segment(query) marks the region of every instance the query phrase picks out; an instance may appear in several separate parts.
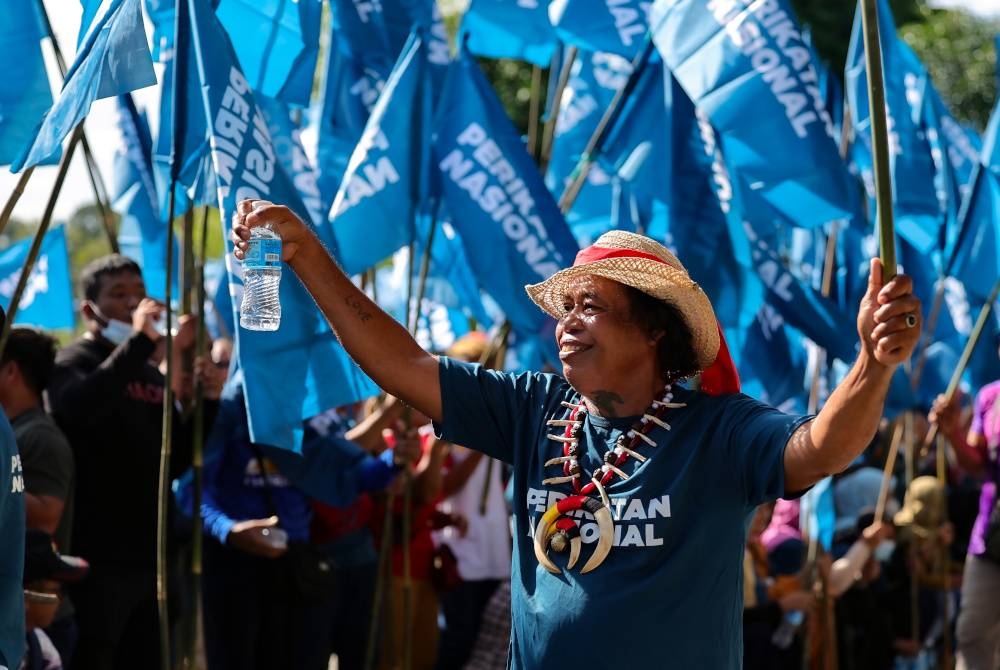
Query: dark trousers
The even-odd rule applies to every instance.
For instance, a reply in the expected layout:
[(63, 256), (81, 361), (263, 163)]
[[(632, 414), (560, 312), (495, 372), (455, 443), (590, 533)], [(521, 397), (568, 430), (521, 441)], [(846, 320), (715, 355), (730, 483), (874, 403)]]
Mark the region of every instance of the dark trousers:
[(79, 629), (79, 638), (72, 665), (81, 670), (110, 670), (160, 667), (160, 641), (154, 572), (122, 566), (91, 565), (90, 575), (72, 588), (71, 594), (76, 611), (76, 618)]
[(306, 659), (316, 657), (317, 649), (325, 646), (326, 642), (308, 634), (308, 626), (315, 625), (314, 617), (319, 614), (311, 604), (304, 602), (290, 587), (287, 561), (253, 556), (206, 538), (204, 545), (203, 607), (206, 658), (209, 670), (244, 670), (306, 667)]
[(318, 641), (326, 641), (323, 645), (310, 645), (309, 656), (302, 659), (301, 670), (327, 670), (331, 653), (338, 655), (338, 670), (363, 670), (368, 643), (372, 615), (377, 568), (375, 563), (357, 566), (336, 568), (337, 582), (336, 595), (320, 603), (307, 607), (303, 625), (303, 636)]
[(499, 585), (501, 580), (479, 580), (477, 581), (464, 581), (452, 589), (440, 594), (441, 608), (445, 623), (445, 627), (440, 637), (438, 662), (436, 668), (440, 670), (462, 670), (470, 655), (481, 625), (483, 612), (488, 602)]
[(75, 614), (70, 614), (55, 620), (45, 631), (60, 655), (64, 670), (68, 670), (72, 667), (73, 659), (79, 635)]

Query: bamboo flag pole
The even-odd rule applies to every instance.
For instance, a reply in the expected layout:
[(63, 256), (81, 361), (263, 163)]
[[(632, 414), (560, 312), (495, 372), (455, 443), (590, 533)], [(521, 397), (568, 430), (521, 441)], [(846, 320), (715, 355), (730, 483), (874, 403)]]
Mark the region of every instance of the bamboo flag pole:
[[(1000, 291), (1000, 278), (993, 285), (986, 302), (981, 309), (979, 315), (950, 380), (945, 393), (945, 402), (950, 404), (957, 390), (965, 370), (970, 360), (974, 349), (985, 327), (991, 311)], [(934, 441), (939, 430), (939, 426), (935, 421), (930, 427), (924, 441), (921, 453), (926, 453), (930, 446)]]
[(2, 233), (10, 219), (13, 209), (23, 193), (26, 185), (35, 169), (35, 165), (22, 172), (14, 189), (5, 204), (0, 217), (0, 233)]
[(632, 69), (626, 82), (616, 93), (593, 133), (570, 177), (571, 183), (567, 186), (559, 200), (559, 208), (564, 214), (570, 210), (584, 184), (593, 162), (601, 152), (608, 133), (621, 112), (622, 105), (635, 88), (642, 73), (649, 61), (654, 49), (652, 34), (647, 34), (643, 48), (632, 61)]
[(550, 161), (553, 142), (555, 125), (558, 118), (562, 96), (566, 88), (571, 71), (578, 52), (578, 48), (570, 46), (566, 48), (554, 93), (549, 105), (548, 114), (543, 127), (540, 152), (538, 163), (541, 174), (545, 175)]
[(884, 283), (896, 275), (895, 236), (893, 221), (891, 176), (889, 170), (887, 116), (876, 0), (861, 0), (863, 38), (865, 51), (869, 113), (871, 125), (873, 162), (880, 255)]
[(188, 0), (174, 0), (174, 76), (172, 80), (172, 138), (169, 158), (168, 203), (166, 255), (165, 290), (166, 313), (165, 356), (166, 368), (163, 401), (157, 519), (156, 588), (160, 641), (160, 670), (170, 670), (170, 629), (167, 598), (167, 513), (170, 500), (170, 464), (174, 399), (171, 379), (174, 371), (171, 303), (174, 259), (174, 222), (176, 201), (175, 193), (178, 178), (181, 148), (186, 132), (185, 108), (179, 102), (179, 94), (184, 88), (187, 71), (189, 16)]
[[(81, 139), (82, 147), (89, 179), (93, 189), (96, 203), (101, 214), (103, 226), (107, 235), (112, 252), (119, 253), (119, 248), (106, 186), (101, 175), (85, 132)], [(46, 31), (53, 49), (55, 58), (61, 77), (65, 78), (68, 69), (59, 43), (56, 38), (44, 4), (42, 0), (38, 0), (36, 5), (40, 16), (44, 22)]]
[[(192, 509), (194, 510), (192, 528), (191, 560), (192, 590), (192, 612), (188, 624), (186, 657), (190, 660), (190, 667), (195, 667), (198, 634), (201, 630), (201, 614), (203, 522), (200, 512), (203, 488), (203, 463), (205, 417), (204, 406), (204, 386), (200, 376), (196, 376), (194, 382), (195, 397), (194, 402), (192, 447), (193, 498)], [(195, 355), (204, 359), (207, 347), (205, 316), (206, 295), (204, 270), (207, 257), (207, 229), (209, 214), (209, 209), (206, 205), (203, 209), (200, 234), (200, 248), (196, 260), (196, 301), (198, 312), (198, 327), (196, 337)]]
[(542, 74), (542, 69), (536, 65), (532, 65), (532, 72), (529, 101), (528, 131), (527, 144), (529, 154), (538, 162), (539, 122)]
[(82, 122), (74, 130), (68, 145), (60, 161), (56, 178), (41, 220), (23, 265), (7, 311), (7, 317), (0, 332), (0, 357), (3, 352), (16, 316), (21, 298), (22, 298), (53, 216), (55, 204), (62, 189), (71, 159), (82, 134)]

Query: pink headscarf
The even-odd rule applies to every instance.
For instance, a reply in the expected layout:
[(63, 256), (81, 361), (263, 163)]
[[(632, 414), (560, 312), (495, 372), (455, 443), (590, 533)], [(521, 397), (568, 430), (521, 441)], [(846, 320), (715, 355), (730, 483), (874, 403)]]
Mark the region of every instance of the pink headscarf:
[(799, 527), (799, 514), (800, 506), (798, 500), (791, 501), (780, 499), (775, 504), (771, 521), (768, 526), (761, 535), (760, 540), (768, 553), (784, 542), (791, 539), (802, 540), (802, 536)]

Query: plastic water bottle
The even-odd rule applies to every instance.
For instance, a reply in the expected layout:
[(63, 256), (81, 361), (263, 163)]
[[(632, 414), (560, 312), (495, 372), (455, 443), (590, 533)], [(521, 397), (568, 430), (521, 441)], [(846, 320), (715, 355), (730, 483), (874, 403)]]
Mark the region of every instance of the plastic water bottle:
[(791, 645), (794, 639), (795, 634), (803, 622), (804, 618), (804, 612), (796, 610), (792, 610), (785, 613), (780, 624), (773, 634), (771, 640), (772, 644), (779, 649), (788, 649)]
[(275, 331), (280, 327), (281, 309), (279, 297), (279, 287), (281, 275), (281, 263), (282, 241), (269, 226), (253, 227), (243, 262), (243, 273), (244, 291), (240, 311), (240, 324), (243, 328), (260, 331)]

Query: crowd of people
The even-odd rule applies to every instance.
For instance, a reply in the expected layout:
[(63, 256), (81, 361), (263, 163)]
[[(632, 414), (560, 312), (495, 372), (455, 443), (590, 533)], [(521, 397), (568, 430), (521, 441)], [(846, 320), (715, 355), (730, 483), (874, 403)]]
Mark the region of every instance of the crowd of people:
[[(171, 375), (174, 406), (169, 474), (174, 483), (167, 525), (167, 582), (171, 632), (200, 609), (189, 600), (192, 519), (203, 520), (202, 631), (207, 668), (327, 668), (335, 654), (339, 668), (536, 668), (540, 667), (789, 668), (945, 668), (952, 650), (961, 670), (1000, 668), (1000, 524), (997, 506), (1000, 382), (979, 391), (970, 412), (960, 395), (928, 409), (955, 458), (940, 478), (931, 453), (908, 485), (899, 471), (881, 519), (875, 518), (891, 425), (879, 426), (888, 379), (917, 343), (920, 308), (904, 275), (883, 283), (877, 262), (859, 313), (860, 359), (816, 417), (790, 417), (742, 395), (710, 303), (669, 250), (636, 234), (611, 232), (580, 253), (574, 265), (527, 291), (556, 320), (562, 375), (498, 372), (492, 343), (475, 331), (438, 357), (427, 353), (346, 278), (299, 220), (282, 206), (242, 202), (232, 230), (238, 259), (253, 226), (270, 224), (285, 241), (285, 260), (309, 289), (350, 354), (388, 394), (359, 406), (334, 408), (304, 422), (301, 455), (250, 441), (242, 381), (229, 340), (218, 339), (203, 358), (194, 356), (197, 320), (182, 316), (171, 339), (174, 365), (191, 373)], [(44, 332), (13, 327), (0, 366), (0, 458), (5, 494), (0, 500), (4, 555), (0, 562), (0, 668), (158, 668), (162, 652), (157, 603), (157, 496), (166, 386), (162, 304), (148, 298), (138, 264), (114, 254), (89, 264), (79, 275), (84, 335), (62, 349)], [(836, 519), (830, 551), (800, 521), (800, 495), (829, 473)], [(196, 382), (205, 396), (203, 488), (197, 499), (191, 473)]]

